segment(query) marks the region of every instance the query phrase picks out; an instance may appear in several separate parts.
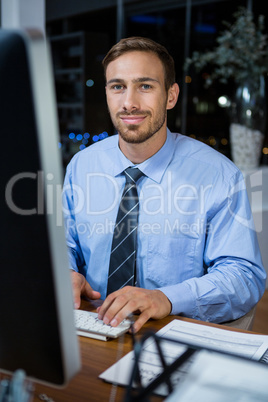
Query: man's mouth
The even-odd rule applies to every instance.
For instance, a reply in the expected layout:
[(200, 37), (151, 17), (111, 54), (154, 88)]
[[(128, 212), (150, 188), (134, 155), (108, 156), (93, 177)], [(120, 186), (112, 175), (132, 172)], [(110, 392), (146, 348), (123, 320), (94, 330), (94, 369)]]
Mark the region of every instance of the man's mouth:
[(139, 124), (147, 117), (144, 115), (133, 115), (127, 116), (121, 115), (120, 118), (125, 124), (130, 124), (134, 125)]

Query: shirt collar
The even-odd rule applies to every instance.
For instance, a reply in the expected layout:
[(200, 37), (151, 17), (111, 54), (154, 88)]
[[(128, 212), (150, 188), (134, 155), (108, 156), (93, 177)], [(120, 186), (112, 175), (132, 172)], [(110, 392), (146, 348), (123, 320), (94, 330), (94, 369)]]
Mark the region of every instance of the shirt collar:
[(163, 175), (173, 156), (175, 148), (175, 138), (172, 134), (168, 128), (167, 130), (167, 136), (166, 140), (164, 144), (157, 153), (152, 156), (152, 157), (137, 165), (135, 165), (123, 154), (118, 145), (117, 146), (117, 153), (116, 160), (114, 166), (114, 176), (121, 174), (127, 167), (131, 166), (135, 166), (139, 168), (145, 175), (153, 180), (159, 184)]

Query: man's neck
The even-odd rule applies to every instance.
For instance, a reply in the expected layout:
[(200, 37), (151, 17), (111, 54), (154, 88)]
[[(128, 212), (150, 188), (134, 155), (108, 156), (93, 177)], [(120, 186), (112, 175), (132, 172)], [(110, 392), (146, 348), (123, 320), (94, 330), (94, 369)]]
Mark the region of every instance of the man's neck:
[(124, 155), (134, 164), (139, 164), (143, 162), (151, 157), (155, 154), (161, 149), (165, 142), (167, 137), (167, 132), (165, 136), (161, 135), (161, 137), (157, 138), (158, 132), (155, 135), (142, 143), (129, 143), (125, 141), (121, 138), (119, 133), (119, 146)]

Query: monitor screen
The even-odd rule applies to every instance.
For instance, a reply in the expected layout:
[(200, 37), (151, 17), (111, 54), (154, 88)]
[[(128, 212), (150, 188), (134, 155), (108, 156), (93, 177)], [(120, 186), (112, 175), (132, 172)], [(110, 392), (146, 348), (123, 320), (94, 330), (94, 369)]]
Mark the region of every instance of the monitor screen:
[(71, 377), (80, 370), (79, 345), (74, 325), (73, 302), (61, 207), (62, 171), (60, 152), (58, 145), (59, 137), (53, 76), (48, 45), (42, 35), (36, 31), (0, 30), (0, 158), (1, 170), (0, 177), (2, 193), (0, 205), (1, 221), (0, 284), (0, 371), (11, 373), (18, 369), (23, 369), (28, 377), (43, 382), (60, 386), (66, 384)]

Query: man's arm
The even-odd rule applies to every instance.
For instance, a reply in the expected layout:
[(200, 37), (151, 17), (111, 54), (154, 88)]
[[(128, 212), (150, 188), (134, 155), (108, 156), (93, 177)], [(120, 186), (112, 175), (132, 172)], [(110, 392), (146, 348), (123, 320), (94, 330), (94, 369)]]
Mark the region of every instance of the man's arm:
[(218, 323), (236, 319), (247, 313), (260, 299), (265, 289), (266, 273), (263, 267), (250, 206), (244, 181), (238, 172), (230, 183), (228, 193), (209, 217), (209, 230), (207, 234), (203, 255), (207, 272), (203, 277), (189, 279), (179, 284), (161, 289), (172, 302), (172, 314), (181, 314), (193, 318)]
[(99, 292), (93, 290), (82, 274), (78, 272), (80, 267), (84, 266), (85, 264), (82, 251), (80, 245), (76, 228), (75, 222), (75, 218), (73, 202), (72, 195), (72, 185), (70, 176), (70, 172), (67, 167), (67, 172), (65, 178), (63, 196), (63, 205), (65, 221), (66, 236), (66, 240), (68, 249), (70, 268), (71, 279), (73, 292), (74, 308), (79, 309), (81, 302), (81, 296), (85, 297), (89, 299), (99, 299), (101, 296)]

